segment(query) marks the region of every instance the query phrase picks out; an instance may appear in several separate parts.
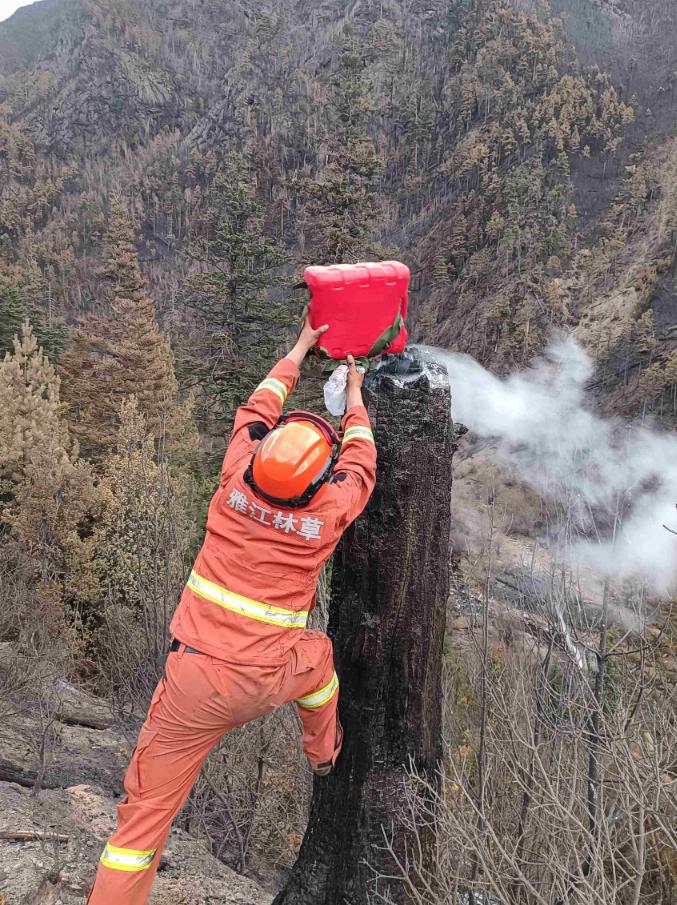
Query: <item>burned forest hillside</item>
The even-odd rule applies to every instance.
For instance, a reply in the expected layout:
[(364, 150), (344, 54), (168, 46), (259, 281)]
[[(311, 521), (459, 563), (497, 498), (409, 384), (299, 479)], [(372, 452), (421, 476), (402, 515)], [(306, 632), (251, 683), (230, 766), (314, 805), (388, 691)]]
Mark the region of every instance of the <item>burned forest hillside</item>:
[[(238, 207), (241, 237), (254, 232), (261, 242), (249, 256), (261, 285), (230, 285), (236, 295), (266, 292), (282, 306), (271, 305), (270, 326), (280, 332), (298, 315), (283, 289), (306, 261), (352, 260), (391, 252), (406, 259), (415, 275), (414, 333), (416, 340), (461, 349), (496, 367), (528, 361), (554, 325), (572, 326), (591, 313), (566, 297), (570, 280), (592, 285), (600, 268), (621, 292), (626, 281), (603, 256), (611, 250), (633, 256), (633, 232), (654, 224), (658, 234), (643, 262), (650, 271), (635, 310), (625, 312), (633, 322), (650, 312), (662, 360), (670, 355), (663, 335), (670, 322), (671, 229), (669, 184), (675, 109), (674, 13), (669, 4), (564, 0), (553, 4), (484, 2), (284, 5), (197, 3), (89, 3), (44, 1), (0, 23), (0, 96), (3, 118), (3, 279), (53, 332), (98, 311), (101, 261), (113, 190), (121, 193), (159, 322), (176, 349), (177, 367), (211, 356), (204, 335), (235, 326), (211, 322), (210, 287), (194, 283), (200, 274), (235, 251), (213, 241), (218, 218)], [(234, 312), (239, 344), (262, 338)]]
[[(612, 450), (636, 429), (672, 441), (677, 422), (677, 0), (40, 0), (0, 22), (0, 658), (0, 903), (82, 902), (108, 832), (127, 761), (166, 658), (169, 623), (199, 546), (234, 414), (298, 334), (308, 293), (296, 287), (307, 265), (397, 259), (411, 268), (408, 335), (438, 361), (450, 356), (452, 415), (466, 372), (488, 387), (491, 379), (545, 373), (553, 355), (576, 389), (551, 380), (561, 397), (518, 439), (454, 425), (451, 578), (443, 656), (443, 782), (422, 796), (414, 762), (398, 816), (412, 839), (437, 837), (435, 862), (393, 867), (399, 883), (416, 873), (419, 905), (677, 905), (676, 622), (672, 610), (674, 590), (650, 549), (636, 576), (608, 568), (634, 504), (661, 483), (648, 466), (608, 501), (594, 491), (607, 453), (597, 451), (588, 495), (567, 476), (553, 493), (543, 459), (572, 440), (556, 426), (573, 409), (595, 417)], [(152, 902), (270, 903), (289, 875), (308, 825), (313, 782), (300, 748), (296, 713), (286, 707), (225, 737), (211, 756), (175, 825)], [(293, 406), (323, 411), (321, 368), (307, 364)], [(321, 577), (312, 625), (324, 630), (336, 600), (330, 564)], [(572, 568), (569, 554), (583, 545), (588, 557)], [(592, 454), (571, 441), (572, 462)]]

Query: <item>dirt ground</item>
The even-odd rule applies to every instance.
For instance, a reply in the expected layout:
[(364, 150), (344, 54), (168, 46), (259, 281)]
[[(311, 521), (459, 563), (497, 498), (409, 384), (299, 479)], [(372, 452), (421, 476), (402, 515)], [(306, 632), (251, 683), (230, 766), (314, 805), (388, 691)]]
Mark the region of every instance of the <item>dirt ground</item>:
[[(0, 839), (0, 904), (12, 905), (81, 905), (85, 900), (103, 844), (114, 826), (115, 799), (93, 785), (74, 785), (64, 789), (47, 789), (34, 798), (30, 791), (16, 784), (2, 782), (0, 786), (0, 835), (8, 833), (34, 833), (67, 836), (67, 841), (38, 840), (34, 841)], [(240, 876), (212, 857), (198, 841), (178, 829), (172, 831), (150, 901), (152, 905), (266, 905), (272, 897), (250, 880)]]
[[(114, 827), (116, 804), (122, 795), (122, 780), (130, 751), (130, 741), (113, 728), (105, 703), (65, 683), (59, 691), (60, 705), (59, 719), (55, 720), (42, 790), (36, 796), (33, 791), (41, 726), (35, 715), (21, 710), (3, 718), (0, 730), (0, 905), (82, 905), (89, 890), (103, 845)], [(213, 857), (202, 843), (181, 830), (172, 830), (150, 900), (151, 905), (266, 905), (273, 897), (254, 882), (239, 875)]]

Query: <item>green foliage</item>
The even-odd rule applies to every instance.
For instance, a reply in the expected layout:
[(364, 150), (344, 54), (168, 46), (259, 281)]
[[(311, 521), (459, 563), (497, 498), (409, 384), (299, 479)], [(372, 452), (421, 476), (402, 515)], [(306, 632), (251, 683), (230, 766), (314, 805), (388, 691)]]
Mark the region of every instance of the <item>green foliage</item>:
[(51, 362), (57, 363), (66, 342), (68, 331), (66, 326), (61, 318), (47, 319), (38, 306), (26, 304), (23, 292), (15, 285), (0, 279), (0, 357), (14, 348), (14, 340), (21, 333), (21, 326), (26, 319), (30, 320), (33, 332), (39, 345)]
[(365, 48), (346, 25), (343, 31), (341, 48), (336, 72), (330, 77), (331, 104), (325, 120), (322, 141), (326, 148), (325, 163), (311, 179), (306, 180), (302, 187), (303, 208), (300, 220), (300, 228), (314, 263), (329, 263), (361, 260), (378, 254), (376, 235), (382, 208), (379, 187), (383, 163), (367, 130), (370, 86), (365, 76)]
[(101, 273), (103, 293), (107, 303), (102, 313), (82, 322), (61, 362), (72, 427), (88, 455), (99, 458), (114, 442), (119, 401), (135, 394), (157, 440), (165, 435), (168, 412), (176, 399), (177, 387), (171, 350), (159, 331), (154, 306), (140, 271), (130, 220), (119, 198), (113, 198), (110, 229), (107, 236), (108, 258)]
[(191, 279), (187, 291), (187, 301), (197, 321), (197, 333), (190, 351), (190, 368), (206, 400), (201, 420), (216, 416), (230, 424), (236, 407), (244, 402), (265, 373), (272, 365), (294, 319), (292, 312), (274, 298), (273, 291), (281, 284), (280, 269), (286, 257), (277, 241), (266, 235), (261, 206), (256, 198), (254, 181), (244, 158), (232, 157), (223, 163), (206, 193), (201, 216), (201, 229), (192, 251), (206, 269)]
[(21, 326), (27, 315), (26, 309), (18, 289), (10, 284), (0, 285), (0, 355), (12, 350), (14, 338), (19, 334)]
[(46, 320), (39, 312), (33, 313), (33, 319), (35, 334), (39, 344), (51, 361), (58, 364), (62, 352), (66, 345), (68, 336), (68, 329), (64, 321), (60, 318), (55, 318), (51, 320)]
[(66, 619), (66, 606), (74, 606), (86, 590), (87, 580), (83, 577), (87, 560), (86, 527), (97, 507), (97, 495), (89, 466), (79, 458), (77, 444), (70, 435), (61, 411), (59, 378), (39, 346), (27, 321), (14, 345), (14, 351), (0, 362), (0, 486), (2, 493), (0, 513), (0, 558), (26, 577), (36, 590), (40, 607), (45, 606), (45, 617), (60, 624)]
[(184, 473), (173, 476), (167, 460), (158, 455), (154, 437), (135, 397), (131, 396), (121, 402), (118, 420), (116, 451), (107, 456), (103, 464), (99, 488), (102, 508), (92, 539), (92, 571), (96, 578), (96, 591), (83, 611), (104, 680), (124, 698), (123, 704), (148, 698), (163, 665), (170, 618), (184, 582), (186, 570), (195, 545), (194, 500), (191, 496), (189, 476)]
[[(95, 530), (96, 560), (103, 597), (112, 598), (118, 603), (140, 615), (148, 603), (147, 593), (156, 583), (155, 571), (159, 563), (165, 563), (167, 553), (173, 546), (171, 537), (178, 519), (184, 528), (185, 522), (178, 505), (179, 497), (166, 464), (158, 460), (154, 440), (135, 397), (131, 396), (120, 404), (117, 450), (106, 458), (100, 484), (104, 506), (102, 516)], [(183, 575), (184, 563), (171, 560), (171, 566), (179, 571), (179, 580)], [(167, 576), (175, 584), (178, 578)]]
[[(562, 38), (556, 23), (512, 11), (502, 0), (475, 0), (466, 7), (466, 13), (449, 49), (450, 71), (444, 90), (450, 110), (458, 111), (452, 123), (451, 154), (440, 164), (465, 191), (482, 201), (477, 240), (482, 241), (483, 226), (497, 209), (507, 217), (513, 260), (521, 260), (522, 249), (514, 247), (514, 229), (519, 229), (524, 208), (533, 208), (535, 218), (545, 200), (545, 229), (528, 237), (533, 259), (552, 252), (553, 228), (547, 221), (553, 219), (564, 222), (555, 244), (561, 247), (569, 228), (570, 192), (569, 157), (582, 149), (612, 150), (622, 126), (632, 118), (632, 112), (620, 100), (600, 71), (582, 72), (566, 58)], [(515, 199), (524, 191), (528, 197), (520, 202), (522, 211), (515, 211)]]
[(45, 225), (54, 204), (65, 187), (66, 181), (74, 172), (73, 167), (53, 165), (39, 154), (28, 131), (23, 129), (9, 118), (7, 110), (0, 105), (0, 237), (7, 237), (10, 243), (9, 250), (18, 251), (14, 244), (22, 237), (37, 228)]

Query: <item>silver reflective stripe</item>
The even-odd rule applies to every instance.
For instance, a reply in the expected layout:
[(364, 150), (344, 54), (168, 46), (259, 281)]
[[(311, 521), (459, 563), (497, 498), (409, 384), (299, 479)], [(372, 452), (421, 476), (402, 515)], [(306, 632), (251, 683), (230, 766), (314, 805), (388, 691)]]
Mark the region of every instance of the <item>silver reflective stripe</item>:
[(294, 611), (272, 606), (234, 593), (223, 587), (205, 579), (193, 570), (186, 585), (197, 595), (230, 611), (255, 620), (285, 628), (302, 629), (306, 627), (308, 616), (308, 611)]
[(149, 850), (140, 850), (120, 848), (113, 846), (109, 843), (106, 846), (100, 858), (101, 863), (105, 866), (113, 869), (128, 872), (135, 872), (147, 870), (151, 865), (157, 849)]
[(281, 400), (283, 404), (286, 400), (288, 393), (286, 385), (281, 381), (275, 378), (269, 377), (262, 381), (254, 392), (258, 392), (265, 389), (274, 392)]
[(372, 430), (368, 427), (359, 425), (348, 428), (343, 435), (343, 443), (344, 445), (352, 440), (361, 439), (374, 443), (374, 438)]
[(339, 682), (336, 674), (334, 671), (331, 681), (325, 686), (319, 690), (310, 694), (303, 696), (295, 701), (300, 706), (307, 709), (315, 709), (320, 707), (329, 701), (337, 691), (339, 687)]

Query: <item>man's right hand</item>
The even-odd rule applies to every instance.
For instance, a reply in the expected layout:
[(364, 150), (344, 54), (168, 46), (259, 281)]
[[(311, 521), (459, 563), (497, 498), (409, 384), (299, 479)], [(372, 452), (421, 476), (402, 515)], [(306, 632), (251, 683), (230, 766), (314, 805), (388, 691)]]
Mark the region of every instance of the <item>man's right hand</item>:
[(364, 372), (358, 370), (353, 356), (349, 354), (346, 359), (348, 368), (347, 384), (348, 388), (355, 387), (361, 389), (364, 379)]
[(346, 361), (348, 366), (346, 408), (349, 409), (355, 406), (359, 406), (363, 405), (362, 395), (361, 390), (364, 379), (364, 373), (358, 370), (353, 355), (348, 355)]

